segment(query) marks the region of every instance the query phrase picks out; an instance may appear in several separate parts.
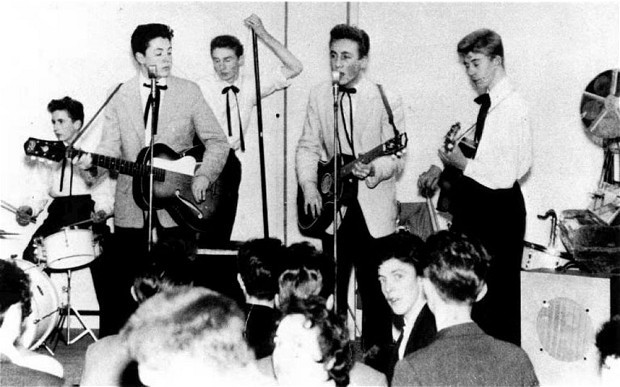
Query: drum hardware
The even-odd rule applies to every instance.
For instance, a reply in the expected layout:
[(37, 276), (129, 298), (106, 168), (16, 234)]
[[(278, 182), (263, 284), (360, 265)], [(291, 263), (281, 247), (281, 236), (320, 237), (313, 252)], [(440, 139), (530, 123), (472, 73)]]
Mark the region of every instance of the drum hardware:
[[(72, 269), (67, 269), (67, 286), (63, 288), (63, 292), (66, 292), (67, 296), (67, 303), (64, 305), (58, 308), (61, 316), (56, 327), (56, 332), (54, 342), (54, 349), (55, 349), (64, 328), (62, 327), (66, 324), (66, 330), (65, 343), (68, 345), (74, 344), (86, 335), (90, 335), (95, 342), (99, 341), (93, 332), (85, 323), (80, 313), (71, 304), (71, 285)], [(71, 313), (77, 318), (83, 329), (77, 336), (72, 339), (70, 331), (71, 327)]]
[(556, 213), (552, 208), (542, 215), (537, 215), (538, 219), (544, 220), (550, 218), (551, 220), (551, 225), (548, 244), (546, 247), (526, 241), (524, 241), (524, 246), (521, 269), (525, 270), (546, 269), (560, 271), (565, 270), (572, 261), (572, 256), (568, 253), (555, 248), (556, 244), (557, 230), (558, 225)]

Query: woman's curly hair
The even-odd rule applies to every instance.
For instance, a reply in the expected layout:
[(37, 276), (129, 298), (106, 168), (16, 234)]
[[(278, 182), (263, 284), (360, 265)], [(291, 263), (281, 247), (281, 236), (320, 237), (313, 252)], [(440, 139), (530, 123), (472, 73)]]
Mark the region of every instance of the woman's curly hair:
[(293, 295), (283, 307), (283, 316), (294, 314), (301, 314), (306, 318), (307, 324), (307, 328), (318, 328), (319, 333), (318, 341), (322, 356), (320, 363), (331, 366), (326, 367), (330, 379), (334, 380), (337, 386), (347, 386), (349, 383), (349, 373), (353, 364), (351, 346), (348, 331), (345, 325), (343, 318), (327, 308), (325, 299), (318, 296), (311, 296), (305, 299), (301, 299), (294, 296)]

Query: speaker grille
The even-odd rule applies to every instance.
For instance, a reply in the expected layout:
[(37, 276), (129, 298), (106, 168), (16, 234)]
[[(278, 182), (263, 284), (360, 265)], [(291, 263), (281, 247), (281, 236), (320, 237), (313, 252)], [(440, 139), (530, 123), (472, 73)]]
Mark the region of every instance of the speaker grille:
[(536, 327), (539, 340), (542, 346), (541, 350), (545, 351), (558, 360), (566, 362), (572, 362), (580, 360), (586, 360), (586, 353), (593, 344), (595, 335), (592, 321), (588, 309), (571, 299), (562, 297), (542, 301), (542, 306), (537, 315)]

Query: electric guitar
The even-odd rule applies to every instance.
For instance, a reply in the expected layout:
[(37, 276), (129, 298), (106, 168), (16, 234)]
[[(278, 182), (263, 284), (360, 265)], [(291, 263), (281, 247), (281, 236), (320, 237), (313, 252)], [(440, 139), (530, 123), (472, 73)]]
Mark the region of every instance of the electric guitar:
[[(297, 201), (298, 225), (301, 233), (307, 236), (319, 236), (333, 222), (334, 200), (337, 208), (349, 203), (357, 197), (358, 181), (352, 175), (353, 167), (357, 161), (367, 164), (376, 158), (397, 153), (405, 148), (407, 144), (407, 134), (403, 133), (361, 155), (356, 160), (351, 156), (342, 155), (338, 157), (333, 157), (329, 162), (319, 162), (318, 169), (318, 182), (317, 186), (323, 205), (319, 216), (313, 216), (311, 212), (306, 213), (304, 194), (300, 185), (298, 188)], [(334, 179), (334, 162), (338, 169), (337, 179)], [(334, 180), (336, 180), (338, 187), (335, 187)]]
[[(442, 212), (452, 212), (452, 196), (454, 193), (454, 186), (463, 174), (463, 170), (450, 165), (444, 167), (439, 179), (438, 184), (441, 189), (437, 204), (437, 209)], [(464, 156), (469, 159), (474, 157), (477, 146), (473, 141), (465, 137), (472, 129), (472, 126), (464, 133), (457, 137), (461, 128), (460, 123), (456, 122), (450, 129), (444, 137), (444, 148), (445, 152), (449, 152), (453, 151), (454, 147), (458, 145)]]
[[(199, 166), (204, 150), (204, 145), (195, 146), (179, 154), (163, 143), (155, 143), (153, 149), (153, 209), (165, 209), (178, 224), (187, 226), (195, 231), (205, 231), (209, 228), (210, 219), (218, 207), (220, 195), (223, 189), (222, 174), (207, 190), (206, 200), (198, 203), (194, 198), (191, 187), (195, 171)], [(93, 165), (133, 177), (133, 196), (135, 201), (141, 209), (148, 210), (149, 206), (150, 156), (150, 148), (146, 147), (140, 151), (135, 162), (82, 151), (74, 148), (67, 149), (62, 141), (51, 141), (29, 138), (24, 145), (25, 155), (38, 157), (58, 162), (66, 158), (70, 159), (83, 154), (91, 154)]]

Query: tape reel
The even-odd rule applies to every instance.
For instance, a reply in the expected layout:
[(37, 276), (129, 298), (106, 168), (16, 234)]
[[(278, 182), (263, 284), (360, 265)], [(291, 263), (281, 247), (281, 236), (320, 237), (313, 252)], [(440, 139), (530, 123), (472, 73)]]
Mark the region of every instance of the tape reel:
[(584, 92), (582, 97), (580, 109), (582, 121), (589, 133), (596, 137), (603, 139), (610, 139), (620, 137), (620, 88), (619, 69), (613, 69), (602, 72), (598, 75), (589, 83)]

